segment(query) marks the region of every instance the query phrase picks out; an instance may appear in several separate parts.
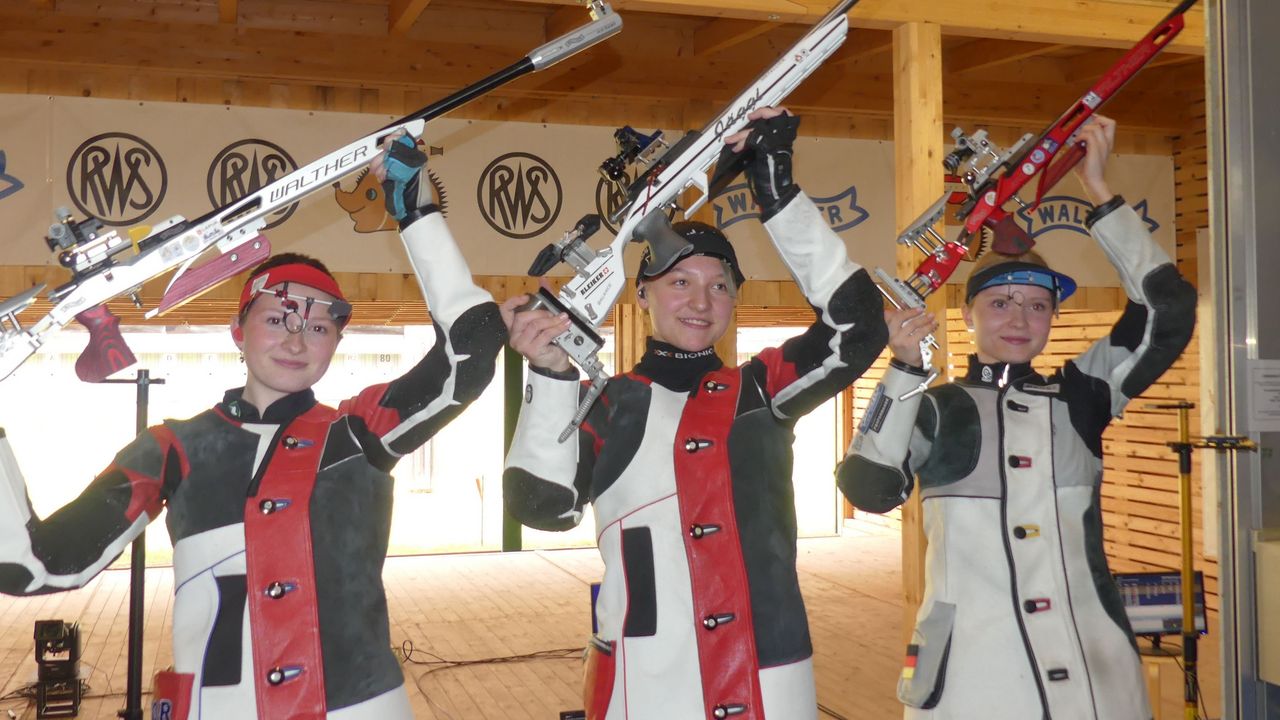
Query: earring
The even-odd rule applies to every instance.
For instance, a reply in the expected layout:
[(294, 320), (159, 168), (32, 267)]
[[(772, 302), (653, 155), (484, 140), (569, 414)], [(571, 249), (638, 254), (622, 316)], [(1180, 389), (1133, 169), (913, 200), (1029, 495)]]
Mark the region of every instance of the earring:
[(641, 299), (645, 298), (645, 291), (644, 287), (641, 287), (636, 290), (637, 297)]

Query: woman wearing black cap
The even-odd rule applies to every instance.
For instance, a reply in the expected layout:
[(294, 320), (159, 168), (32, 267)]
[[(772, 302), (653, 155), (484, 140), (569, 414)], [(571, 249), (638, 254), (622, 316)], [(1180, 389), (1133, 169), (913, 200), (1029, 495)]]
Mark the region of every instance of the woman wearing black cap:
[(578, 406), (579, 382), (564, 353), (549, 342), (567, 328), (567, 319), (542, 311), (514, 312), (526, 299), (518, 296), (502, 306), (513, 346), (530, 360), (529, 384), (503, 482), (507, 510), (533, 528), (557, 530), (576, 526), (588, 501), (593, 505), (605, 574), (597, 607), (601, 631), (592, 640), (584, 691), (591, 720), (717, 718), (813, 720), (817, 715), (808, 626), (796, 574), (796, 526), (791, 478), (793, 430), (796, 420), (856, 380), (882, 350), (886, 339), (881, 300), (866, 271), (848, 259), (845, 247), (791, 180), (790, 161), (797, 119), (770, 109), (756, 113), (752, 131), (728, 139), (752, 151), (746, 171), (766, 229), (818, 316), (806, 332), (738, 367), (724, 367), (712, 347), (728, 329), (743, 278), (732, 246), (719, 231), (700, 223), (677, 223), (673, 229), (693, 246), (691, 254), (660, 274), (643, 262), (637, 294), (654, 327), (645, 355), (631, 371), (613, 378), (572, 441), (560, 445), (556, 438)]
[(897, 692), (909, 718), (1148, 720), (1151, 716), (1135, 642), (1104, 555), (1100, 502), (1103, 430), (1128, 402), (1152, 384), (1180, 355), (1192, 335), (1196, 294), (1124, 201), (1109, 190), (1102, 171), (1114, 141), (1115, 122), (1098, 116), (1081, 130), (1089, 152), (1077, 172), (1094, 206), (1085, 223), (1119, 273), (1130, 302), (1110, 333), (1048, 378), (1036, 373), (1029, 364), (1044, 348), (1057, 307), (1075, 288), (1073, 280), (1049, 268), (1035, 252), (1015, 257), (991, 254), (979, 261), (967, 283), (964, 319), (974, 331), (977, 348), (964, 379), (906, 397), (924, 378), (918, 340), (938, 327), (932, 316), (913, 310), (888, 316), (893, 359), (838, 472), (838, 484), (855, 507), (883, 513), (907, 500), (918, 474), (928, 543), (925, 591)]

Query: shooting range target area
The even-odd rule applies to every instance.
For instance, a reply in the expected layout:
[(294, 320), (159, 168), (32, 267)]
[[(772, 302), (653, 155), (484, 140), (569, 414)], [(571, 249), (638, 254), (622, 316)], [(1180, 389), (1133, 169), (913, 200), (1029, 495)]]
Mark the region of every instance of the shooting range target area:
[[(1280, 95), (1280, 9), (1266, 0), (864, 0), (456, 0), (17, 0), (0, 6), (0, 502), (0, 591), (0, 648), (0, 718), (182, 719), (156, 672), (247, 649), (272, 601), (311, 592), (292, 575), (255, 589), (255, 551), (237, 534), (238, 560), (201, 550), (207, 573), (175, 561), (173, 534), (223, 541), (226, 524), (138, 498), (155, 462), (162, 496), (197, 465), (241, 454), (254, 470), (243, 533), (296, 500), (254, 494), (278, 456), (311, 443), (295, 431), (250, 429), (195, 458), (171, 449), (184, 430), (163, 430), (151, 451), (129, 454), (140, 429), (207, 413), (258, 369), (237, 318), (250, 268), (273, 253), (300, 253), (323, 260), (351, 311), (327, 370), (312, 389), (320, 405), (360, 414), (351, 431), (321, 435), (318, 474), (375, 455), (360, 471), (390, 479), (369, 497), (308, 500), (309, 530), (379, 560), (386, 613), (374, 599), (336, 624), (322, 589), (306, 653), (388, 634), (395, 664), (350, 651), (351, 662), (402, 674), (408, 710), (363, 688), (335, 690), (328, 655), (320, 674), (245, 652), (231, 672), (186, 675), (187, 718), (210, 718), (243, 684), (289, 688), (321, 702), (301, 716), (338, 719), (617, 720), (618, 698), (664, 687), (640, 643), (669, 635), (664, 577), (679, 577), (682, 606), (700, 619), (664, 661), (707, 696), (703, 717), (764, 719), (787, 663), (811, 664), (817, 708), (767, 718), (894, 719), (936, 665), (927, 637), (938, 588), (930, 589), (929, 504), (980, 499), (1000, 502), (992, 556), (954, 573), (1005, 573), (1027, 676), (1048, 717), (1057, 690), (1099, 674), (1093, 648), (1031, 649), (1047, 616), (1122, 627), (1139, 650), (1129, 694), (1146, 696), (1153, 720), (1280, 719), (1280, 505), (1271, 446), (1280, 430), (1280, 342), (1272, 245), (1280, 144), (1263, 130)], [(747, 175), (706, 173), (670, 187), (675, 159), (718, 157), (724, 135), (775, 97), (801, 119), (791, 154), (795, 182), (816, 208), (823, 238), (835, 236), (893, 304), (916, 300), (937, 318), (930, 370), (960, 395), (980, 340), (964, 310), (971, 267), (1015, 238), (1079, 286), (1055, 311), (1044, 348), (1028, 362), (1047, 379), (1066, 366), (1111, 394), (1082, 415), (1060, 403), (1033, 450), (1001, 447), (987, 495), (970, 476), (956, 495), (921, 485), (881, 513), (854, 507), (835, 474), (858, 437), (887, 431), (910, 395), (882, 389), (900, 375), (888, 346), (856, 380), (784, 418), (779, 387), (836, 362), (790, 340), (804, 336), (830, 354), (857, 323), (789, 257)], [(517, 420), (555, 380), (508, 347), (492, 356), (478, 339), (502, 321), (462, 315), (452, 299), (424, 300), (421, 277), (462, 286), (466, 274), (499, 304), (526, 293), (575, 317), (563, 345), (589, 389), (651, 357), (653, 297), (637, 293), (635, 281), (656, 217), (703, 222), (728, 239), (745, 280), (713, 352), (725, 365), (770, 374), (764, 402), (791, 449), (727, 433), (728, 454), (750, 445), (781, 471), (766, 496), (731, 485), (737, 520), (704, 523), (684, 504), (663, 519), (678, 531), (664, 541), (655, 509), (678, 494), (592, 490), (590, 473), (678, 475), (682, 456), (720, 447), (695, 425), (618, 450), (617, 427), (586, 420), (574, 459), (595, 458), (586, 475), (538, 495), (504, 463), (520, 442)], [(1162, 373), (1129, 359), (1096, 378), (1081, 357), (1117, 357), (1151, 345), (1144, 285), (1121, 270), (1165, 255), (1198, 296), (1190, 342)], [(776, 635), (810, 635), (812, 654), (760, 662), (743, 702), (715, 699), (708, 630), (728, 638), (766, 606), (798, 608), (800, 624), (777, 620)], [(415, 252), (393, 209), (399, 187), (368, 168), (388, 134), (411, 132), (431, 201), (460, 252)], [(1146, 249), (1115, 251), (1096, 239), (1092, 186), (1054, 161), (1074, 155), (1079, 124), (1097, 112), (1117, 125), (1104, 177)], [(757, 583), (760, 553), (787, 566), (768, 575), (798, 592), (737, 588), (753, 616), (696, 601), (704, 537), (745, 538), (773, 514), (784, 518), (781, 545), (741, 540), (732, 571)], [(49, 562), (46, 581), (31, 566), (104, 522), (84, 500), (115, 475), (125, 479), (103, 506), (130, 534), (151, 521), (137, 547), (111, 537)], [(1018, 521), (1013, 477), (1043, 450), (1047, 471), (1049, 499), (1043, 520)], [(1004, 717), (936, 703), (977, 675), (942, 659), (939, 683), (906, 717)], [(320, 551), (308, 573), (378, 590), (377, 571), (354, 571)], [(541, 530), (522, 524), (510, 506), (523, 497), (570, 504)], [(1083, 460), (1063, 458), (1061, 437), (1091, 422), (1107, 428)], [(1076, 543), (1082, 560), (1021, 566), (1032, 543)], [(951, 435), (976, 448), (995, 418), (975, 415)], [(458, 402), (451, 394), (493, 362), (492, 380)], [(187, 648), (193, 612), (211, 629), (198, 654)], [(710, 378), (655, 408), (719, 392)], [(1100, 684), (1082, 717), (1113, 717)], [(207, 607), (181, 601), (203, 583), (214, 589)], [(1045, 389), (1044, 403), (1059, 403), (1072, 378)], [(600, 628), (627, 628), (601, 655)], [(408, 383), (425, 355), (437, 376)], [(766, 656), (773, 640), (756, 627), (752, 648)], [(947, 644), (965, 643), (961, 608)], [(61, 534), (32, 530), (52, 516)], [(925, 413), (947, 413), (927, 394)], [(204, 242), (196, 261), (176, 259)]]

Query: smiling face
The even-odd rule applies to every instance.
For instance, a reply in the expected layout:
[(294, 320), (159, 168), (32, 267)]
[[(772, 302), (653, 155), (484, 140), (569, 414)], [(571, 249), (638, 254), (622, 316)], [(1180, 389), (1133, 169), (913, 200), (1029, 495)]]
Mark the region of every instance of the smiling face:
[(638, 298), (638, 305), (649, 312), (654, 339), (690, 352), (697, 352), (713, 346), (728, 330), (736, 302), (736, 298), (727, 275), (724, 262), (714, 256), (694, 255), (685, 258), (663, 275), (643, 282), (644, 296)]
[[(285, 304), (287, 300), (272, 295), (270, 291), (280, 286), (272, 286), (255, 299), (243, 320), (237, 318), (232, 321), (233, 338), (243, 354), (247, 370), (247, 377), (243, 398), (262, 412), (272, 403), (284, 396), (310, 388), (326, 373), (341, 336), (341, 326), (329, 315), (328, 305), (317, 303), (311, 310), (305, 329), (297, 333), (288, 332), (285, 325), (285, 318), (289, 311)], [(309, 297), (326, 302), (335, 300), (332, 295), (306, 285), (290, 283), (289, 295)]]
[(987, 288), (977, 293), (970, 304), (962, 309), (965, 322), (974, 330), (978, 359), (985, 363), (1003, 362), (1008, 363), (1028, 363), (1041, 352), (1046, 345), (1054, 314), (1053, 295), (1047, 288), (1028, 285), (1004, 285)]

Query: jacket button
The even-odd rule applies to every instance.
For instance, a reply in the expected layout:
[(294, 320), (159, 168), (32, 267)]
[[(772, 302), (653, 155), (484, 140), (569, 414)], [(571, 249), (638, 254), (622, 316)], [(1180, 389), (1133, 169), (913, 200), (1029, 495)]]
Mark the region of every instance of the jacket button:
[(273, 599), (279, 599), (289, 592), (293, 590), (297, 587), (294, 583), (290, 583), (275, 581), (268, 585), (264, 592), (269, 597)]
[(1032, 459), (1027, 456), (1010, 455), (1008, 458), (1008, 463), (1011, 468), (1027, 468), (1032, 466)]
[(1030, 614), (1051, 609), (1051, 601), (1046, 598), (1040, 598), (1038, 599), (1029, 599), (1025, 601), (1023, 605), (1026, 612)]
[(297, 447), (299, 443), (298, 439), (293, 436), (288, 436), (284, 438), (283, 443), (285, 447), (289, 449), (293, 449)]
[(291, 500), (280, 498), (278, 499), (265, 499), (260, 502), (258, 507), (261, 513), (265, 515), (269, 515), (275, 512), (283, 510), (291, 504)]
[(1013, 529), (1013, 535), (1018, 539), (1025, 539), (1027, 535), (1026, 529), (1022, 526), (1018, 526)]
[(704, 618), (702, 622), (705, 628), (709, 630), (713, 630), (723, 624), (733, 621), (736, 616), (732, 613), (721, 613), (719, 614), (711, 615)]
[(704, 389), (710, 392), (722, 391), (728, 388), (728, 385), (717, 382), (713, 380), (707, 380), (704, 384)]
[(267, 672), (266, 677), (267, 682), (273, 686), (278, 686), (286, 681), (294, 679), (303, 672), (303, 668), (299, 666), (287, 666), (283, 667), (277, 666), (272, 668)]
[(694, 438), (688, 438), (684, 444), (684, 449), (690, 453), (694, 453), (702, 449), (709, 447), (713, 444), (711, 440)]
[(718, 525), (712, 524), (695, 524), (690, 527), (689, 533), (692, 538), (696, 539), (700, 539), (708, 535), (718, 532), (722, 528)]
[(717, 704), (713, 709), (712, 716), (718, 720), (745, 713), (746, 709), (746, 705), (742, 704)]

